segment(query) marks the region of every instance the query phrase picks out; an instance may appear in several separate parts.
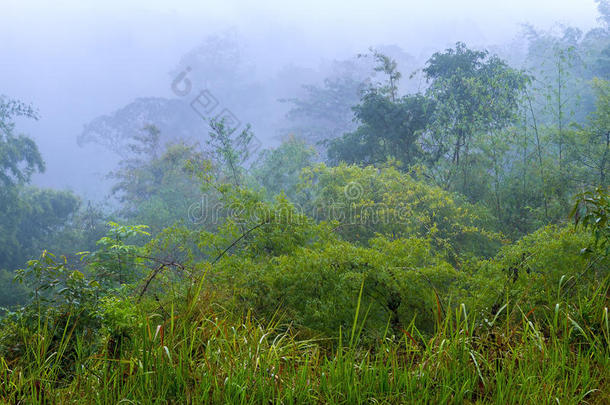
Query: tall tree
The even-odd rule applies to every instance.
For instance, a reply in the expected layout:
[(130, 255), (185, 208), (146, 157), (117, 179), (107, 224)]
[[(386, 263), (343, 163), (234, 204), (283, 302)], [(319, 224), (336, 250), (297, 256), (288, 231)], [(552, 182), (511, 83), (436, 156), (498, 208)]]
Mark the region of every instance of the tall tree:
[(356, 131), (345, 134), (340, 138), (329, 141), (328, 156), (332, 163), (344, 162), (364, 165), (385, 163), (388, 159), (394, 159), (400, 161), (405, 167), (417, 163), (422, 154), (418, 141), (419, 136), (425, 129), (432, 106), (428, 100), (421, 95), (405, 96), (394, 100), (382, 93), (370, 92), (363, 97), (360, 104), (354, 108), (356, 118), (360, 124)]
[(21, 117), (34, 119), (38, 119), (37, 113), (31, 106), (21, 102), (7, 98), (6, 96), (0, 96), (0, 183), (5, 187), (12, 186), (29, 182), (32, 174), (36, 172), (42, 172), (45, 168), (41, 155), (34, 141), (30, 138), (22, 134), (14, 134), (15, 126), (14, 118)]
[(303, 85), (304, 94), (300, 97), (281, 99), (280, 101), (292, 105), (286, 115), (287, 126), (283, 132), (294, 136), (316, 146), (319, 150), (323, 149), (322, 141), (335, 138), (355, 128), (353, 121), (354, 117), (352, 107), (358, 103), (368, 83), (368, 78), (360, 69), (361, 67), (355, 59), (341, 62), (335, 62), (332, 73), (323, 80), (322, 84), (311, 84)]
[[(501, 131), (515, 121), (522, 90), (528, 79), (523, 73), (510, 67), (502, 60), (495, 56), (489, 56), (488, 52), (472, 50), (462, 43), (457, 43), (455, 47), (432, 55), (423, 71), (430, 85), (427, 96), (434, 101), (436, 106), (425, 141), (424, 148), (429, 155), (431, 163), (439, 163), (440, 171), (438, 180), (445, 187), (463, 191), (470, 176), (473, 154), (477, 152), (476, 141), (478, 137)], [(460, 176), (463, 184), (459, 185), (456, 181)]]
[(402, 76), (394, 59), (376, 50), (371, 49), (371, 55), (360, 55), (360, 57), (372, 57), (375, 63), (373, 71), (383, 73), (385, 80), (370, 84), (368, 90), (364, 92), (359, 104), (352, 108), (356, 122), (360, 123), (355, 131), (346, 133), (340, 138), (332, 139), (327, 142), (329, 160), (334, 163), (342, 162), (365, 165), (383, 163), (390, 159), (398, 160), (407, 167), (417, 162), (422, 155), (420, 146), (417, 141), (426, 126), (432, 105), (426, 98), (419, 94), (400, 97), (398, 93), (400, 80)]
[(575, 132), (575, 136), (571, 140), (571, 151), (575, 156), (575, 160), (579, 163), (581, 174), (580, 181), (588, 186), (603, 186), (607, 185), (609, 181), (610, 163), (610, 82), (596, 78), (594, 81), (594, 87), (597, 96), (596, 100), (597, 110), (590, 116), (588, 125)]
[(12, 269), (23, 264), (29, 255), (37, 254), (36, 250), (41, 249), (43, 245), (53, 242), (52, 237), (65, 226), (70, 217), (77, 211), (80, 201), (72, 193), (52, 190), (41, 190), (27, 186), (34, 173), (44, 171), (45, 166), (35, 141), (23, 134), (15, 134), (15, 118), (19, 117), (37, 119), (38, 115), (32, 107), (24, 103), (1, 96), (0, 101), (0, 213), (0, 269)]

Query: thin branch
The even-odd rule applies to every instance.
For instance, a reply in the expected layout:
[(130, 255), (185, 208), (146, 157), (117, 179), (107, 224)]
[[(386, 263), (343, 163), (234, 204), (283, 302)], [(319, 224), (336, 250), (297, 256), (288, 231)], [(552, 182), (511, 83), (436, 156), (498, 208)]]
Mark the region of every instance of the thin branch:
[(268, 223), (268, 221), (265, 221), (261, 223), (246, 231), (238, 238), (232, 243), (211, 262), (212, 265), (216, 263), (220, 258), (241, 240), (253, 231)]

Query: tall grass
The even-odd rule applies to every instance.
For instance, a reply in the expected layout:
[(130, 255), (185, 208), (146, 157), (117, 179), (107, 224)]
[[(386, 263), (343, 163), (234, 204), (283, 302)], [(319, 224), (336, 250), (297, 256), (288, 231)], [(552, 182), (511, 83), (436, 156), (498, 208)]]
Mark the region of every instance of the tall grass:
[(141, 315), (128, 338), (121, 339), (111, 335), (105, 336), (95, 353), (90, 352), (91, 343), (82, 335), (75, 334), (76, 316), (53, 329), (49, 322), (40, 321), (35, 333), (24, 333), (20, 338), (25, 350), (15, 359), (0, 358), (0, 402), (12, 404), (23, 403), (149, 404), (156, 403), (232, 403), (239, 404), (278, 403), (293, 404), (316, 403), (347, 404), (370, 403), (496, 403), (500, 404), (547, 403), (610, 403), (610, 333), (607, 307), (598, 305), (606, 298), (573, 303), (560, 302), (553, 308), (526, 312), (507, 302), (492, 319), (479, 319), (461, 304), (439, 319), (435, 334), (426, 337), (411, 323), (400, 336), (386, 336), (371, 347), (363, 347), (358, 341), (367, 312), (360, 307), (345, 346), (342, 338), (337, 342), (305, 340), (278, 319), (258, 323), (250, 313), (238, 318), (203, 300), (191, 301), (165, 315), (153, 313)]

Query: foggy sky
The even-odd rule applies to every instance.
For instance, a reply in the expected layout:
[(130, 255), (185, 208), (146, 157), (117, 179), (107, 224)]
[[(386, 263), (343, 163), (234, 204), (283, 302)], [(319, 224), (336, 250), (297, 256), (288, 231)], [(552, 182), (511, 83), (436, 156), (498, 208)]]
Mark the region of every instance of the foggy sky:
[(585, 31), (597, 25), (596, 3), (592, 0), (522, 0), (502, 1), (479, 0), (457, 1), (346, 1), (336, 2), (316, 0), (295, 2), (279, 1), (211, 1), (109, 0), (97, 2), (78, 0), (42, 1), (0, 0), (0, 93), (34, 104), (40, 112), (41, 120), (22, 124), (18, 127), (37, 141), (47, 165), (47, 172), (35, 180), (38, 184), (57, 187), (68, 187), (90, 196), (96, 196), (97, 182), (108, 168), (102, 162), (113, 158), (91, 147), (83, 148), (76, 147), (76, 138), (85, 123), (100, 115), (110, 113), (138, 97), (149, 96), (170, 97), (171, 72), (182, 56), (211, 34), (231, 29), (247, 40), (247, 54), (257, 68), (250, 73), (262, 80), (270, 78), (283, 66), (290, 64), (313, 68), (328, 60), (347, 58), (376, 44), (396, 44), (412, 55), (421, 57), (445, 48), (459, 40), (473, 46), (499, 45), (513, 41), (520, 31), (520, 24), (529, 23), (540, 29), (549, 29), (557, 22), (575, 26)]

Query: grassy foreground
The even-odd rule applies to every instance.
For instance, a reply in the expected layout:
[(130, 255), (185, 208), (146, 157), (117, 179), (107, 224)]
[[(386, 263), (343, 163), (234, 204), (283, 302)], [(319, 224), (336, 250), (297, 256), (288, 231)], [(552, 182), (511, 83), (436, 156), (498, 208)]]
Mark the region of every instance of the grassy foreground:
[[(353, 327), (338, 341), (300, 339), (289, 326), (275, 321), (260, 324), (251, 316), (235, 317), (200, 298), (181, 305), (141, 315), (130, 334), (106, 336), (94, 347), (85, 333), (74, 334), (79, 314), (66, 314), (64, 326), (54, 330), (42, 320), (34, 333), (25, 333), (16, 348), (21, 354), (12, 359), (0, 358), (0, 403), (25, 403), (148, 404), (157, 403), (283, 403), (290, 404), (313, 403), (499, 403), (610, 403), (610, 336), (608, 308), (594, 304), (606, 302), (605, 291), (590, 301), (571, 305), (563, 303), (545, 311), (522, 312), (518, 306), (504, 305), (493, 319), (474, 319), (463, 305), (438, 320), (436, 334), (424, 338), (412, 324), (400, 337), (389, 336), (367, 349), (358, 343), (364, 309), (355, 317)], [(590, 324), (582, 324), (584, 307), (597, 309)]]

